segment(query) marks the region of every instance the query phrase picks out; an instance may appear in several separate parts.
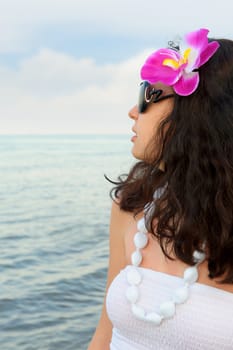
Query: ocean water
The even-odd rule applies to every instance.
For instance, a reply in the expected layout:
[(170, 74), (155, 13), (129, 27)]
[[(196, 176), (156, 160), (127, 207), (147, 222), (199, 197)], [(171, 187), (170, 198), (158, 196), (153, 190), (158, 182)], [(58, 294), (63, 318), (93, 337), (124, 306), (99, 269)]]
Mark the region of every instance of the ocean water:
[(111, 202), (109, 196), (111, 185), (104, 178), (104, 173), (114, 179), (121, 173), (127, 172), (134, 161), (130, 152), (130, 136), (113, 136), (77, 135), (67, 136), (0, 136), (0, 294), (0, 350), (22, 350), (86, 350), (99, 317), (105, 288), (108, 254), (108, 230)]

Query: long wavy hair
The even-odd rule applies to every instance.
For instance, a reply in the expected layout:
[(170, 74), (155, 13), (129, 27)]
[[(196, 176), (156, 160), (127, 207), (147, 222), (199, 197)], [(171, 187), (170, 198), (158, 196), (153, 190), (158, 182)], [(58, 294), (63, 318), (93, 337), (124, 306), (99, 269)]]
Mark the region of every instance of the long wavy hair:
[[(233, 283), (233, 41), (225, 39), (217, 39), (220, 47), (210, 60), (199, 69), (200, 81), (197, 91), (186, 97), (175, 95), (173, 111), (160, 124), (159, 128), (147, 148), (144, 161), (139, 161), (132, 167), (127, 175), (120, 175), (116, 181), (110, 181), (115, 185), (111, 191), (111, 197), (119, 200), (120, 209), (136, 214), (142, 211), (148, 202), (154, 202), (154, 209), (149, 212), (149, 220), (147, 215), (147, 228), (158, 240), (164, 253), (168, 258), (172, 259), (170, 247), (177, 258), (190, 265), (194, 265), (193, 251), (197, 249), (201, 251), (204, 249), (207, 254), (209, 274), (210, 278), (220, 277), (219, 283)], [(163, 194), (158, 198), (153, 198), (154, 191), (163, 187)], [(158, 169), (161, 162), (165, 162), (165, 172)]]

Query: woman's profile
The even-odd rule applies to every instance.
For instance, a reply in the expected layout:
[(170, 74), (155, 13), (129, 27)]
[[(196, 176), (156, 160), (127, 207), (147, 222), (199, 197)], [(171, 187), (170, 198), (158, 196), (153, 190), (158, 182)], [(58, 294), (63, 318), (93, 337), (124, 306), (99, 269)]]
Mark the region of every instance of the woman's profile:
[(146, 60), (141, 69), (141, 81), (138, 103), (128, 112), (132, 122), (132, 154), (137, 160), (126, 176), (119, 176), (111, 193), (113, 199), (110, 226), (110, 252), (106, 294), (100, 319), (88, 350), (128, 350), (169, 349), (173, 350), (200, 349), (206, 350), (221, 349), (233, 349), (233, 327), (232, 323), (233, 309), (233, 41), (228, 39), (208, 39), (208, 29), (200, 29), (189, 33), (177, 42), (169, 42), (169, 46), (153, 52)]

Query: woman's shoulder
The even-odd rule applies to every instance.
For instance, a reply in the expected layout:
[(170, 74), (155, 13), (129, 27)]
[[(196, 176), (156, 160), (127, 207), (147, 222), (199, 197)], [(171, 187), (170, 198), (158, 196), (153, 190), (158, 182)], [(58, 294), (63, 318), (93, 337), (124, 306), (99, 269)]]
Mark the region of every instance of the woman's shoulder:
[(121, 209), (120, 200), (120, 198), (118, 198), (112, 201), (111, 216), (111, 221), (114, 220), (114, 224), (120, 225), (121, 226), (125, 224), (127, 224), (131, 222), (136, 222), (137, 218), (138, 217), (135, 217), (134, 213), (129, 211), (124, 211), (126, 210)]
[(111, 214), (110, 225), (110, 244), (113, 248), (114, 253), (117, 249), (118, 246), (118, 254), (120, 251), (123, 252), (125, 256), (125, 251), (126, 238), (128, 235), (129, 231), (135, 231), (135, 229), (138, 218), (133, 212), (126, 211), (122, 209), (121, 208), (120, 203), (120, 199), (118, 199), (112, 202)]

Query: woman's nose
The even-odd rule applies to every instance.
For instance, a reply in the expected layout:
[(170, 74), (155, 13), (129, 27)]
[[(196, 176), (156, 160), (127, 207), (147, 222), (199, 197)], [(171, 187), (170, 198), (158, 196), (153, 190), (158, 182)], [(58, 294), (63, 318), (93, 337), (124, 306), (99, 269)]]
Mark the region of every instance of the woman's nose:
[(134, 119), (138, 119), (138, 114), (139, 116), (138, 109), (137, 105), (136, 105), (134, 106), (129, 110), (128, 114), (130, 118), (136, 120)]

